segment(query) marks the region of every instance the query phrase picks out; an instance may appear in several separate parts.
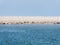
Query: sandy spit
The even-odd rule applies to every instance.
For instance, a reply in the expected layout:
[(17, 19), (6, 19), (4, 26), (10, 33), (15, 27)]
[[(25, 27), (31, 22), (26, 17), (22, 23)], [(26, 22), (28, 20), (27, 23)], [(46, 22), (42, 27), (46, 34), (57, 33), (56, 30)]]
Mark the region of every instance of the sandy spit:
[(58, 16), (0, 16), (0, 24), (60, 24), (60, 17)]

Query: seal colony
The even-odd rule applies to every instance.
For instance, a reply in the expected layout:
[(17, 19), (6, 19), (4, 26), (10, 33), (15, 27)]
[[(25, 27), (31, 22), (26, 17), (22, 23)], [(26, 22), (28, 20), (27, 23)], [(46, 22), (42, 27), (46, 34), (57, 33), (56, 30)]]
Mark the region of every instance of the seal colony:
[(60, 24), (60, 17), (58, 16), (0, 16), (0, 24)]

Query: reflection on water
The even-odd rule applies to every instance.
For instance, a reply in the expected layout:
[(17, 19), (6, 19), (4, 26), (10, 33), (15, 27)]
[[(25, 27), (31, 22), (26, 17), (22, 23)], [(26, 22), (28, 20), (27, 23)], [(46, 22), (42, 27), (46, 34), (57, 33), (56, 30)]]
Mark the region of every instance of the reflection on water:
[(24, 24), (22, 25), (0, 25), (0, 45), (60, 45), (60, 25), (52, 25), (54, 24), (50, 25), (44, 24), (45, 25), (39, 24), (32, 24), (30, 25)]

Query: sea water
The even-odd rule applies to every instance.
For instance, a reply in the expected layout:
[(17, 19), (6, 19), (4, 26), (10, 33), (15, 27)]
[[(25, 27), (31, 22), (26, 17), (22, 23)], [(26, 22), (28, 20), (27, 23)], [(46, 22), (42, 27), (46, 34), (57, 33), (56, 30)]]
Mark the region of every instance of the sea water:
[(0, 25), (0, 45), (60, 45), (60, 23), (59, 25), (57, 24), (16, 24), (14, 25), (10, 24), (12, 25), (6, 24), (4, 25)]

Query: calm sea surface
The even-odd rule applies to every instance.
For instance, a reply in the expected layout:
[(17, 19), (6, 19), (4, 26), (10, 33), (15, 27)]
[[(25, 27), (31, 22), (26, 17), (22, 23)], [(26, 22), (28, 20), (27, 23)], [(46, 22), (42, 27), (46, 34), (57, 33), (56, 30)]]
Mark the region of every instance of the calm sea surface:
[(17, 25), (0, 25), (0, 45), (60, 45), (60, 25), (56, 24), (21, 24)]

